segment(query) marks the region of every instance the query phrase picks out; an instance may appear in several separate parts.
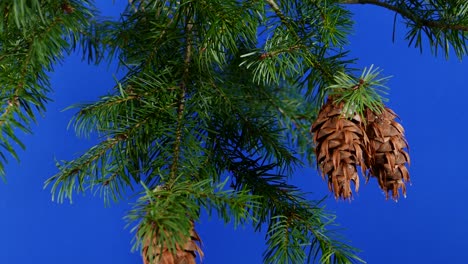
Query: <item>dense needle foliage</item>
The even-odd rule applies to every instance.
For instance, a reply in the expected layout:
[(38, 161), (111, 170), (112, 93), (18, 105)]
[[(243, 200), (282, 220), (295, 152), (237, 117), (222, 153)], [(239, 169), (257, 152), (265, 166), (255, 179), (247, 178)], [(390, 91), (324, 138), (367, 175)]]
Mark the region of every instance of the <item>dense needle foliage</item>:
[(17, 128), (29, 132), (30, 122), (45, 110), (50, 89), (48, 73), (68, 53), (78, 47), (90, 64), (117, 61), (126, 74), (117, 84), (113, 92), (90, 104), (79, 105), (74, 124), (78, 135), (99, 135), (100, 142), (75, 159), (58, 163), (59, 172), (46, 182), (59, 202), (81, 192), (97, 189), (106, 201), (116, 200), (138, 191), (140, 198), (128, 217), (136, 232), (135, 248), (140, 248), (143, 241), (157, 241), (155, 248), (166, 248), (174, 253), (185, 242), (202, 211), (217, 215), (225, 221), (238, 225), (253, 224), (257, 230), (265, 230), (268, 248), (264, 255), (264, 263), (302, 263), (306, 262), (335, 263), (362, 262), (354, 249), (345, 243), (332, 231), (334, 216), (324, 211), (321, 202), (307, 200), (299, 188), (288, 183), (288, 179), (297, 167), (313, 161), (314, 148), (309, 130), (328, 94), (346, 102), (346, 108), (362, 114), (366, 106), (381, 110), (384, 100), (380, 91), (386, 80), (375, 71), (366, 70), (361, 74), (346, 50), (347, 38), (353, 27), (352, 13), (347, 8), (349, 4), (366, 4), (379, 6), (395, 13), (395, 23), (402, 20), (406, 25), (408, 43), (422, 49), (426, 41), (435, 55), (442, 51), (447, 57), (452, 49), (461, 60), (467, 53), (468, 3), (463, 0), (381, 0), (280, 0), (132, 0), (118, 21), (102, 19), (90, 0), (7, 0), (0, 3), (0, 79), (2, 86), (0, 101), (0, 143), (2, 147), (0, 169), (1, 176), (7, 152), (18, 158), (13, 143), (24, 147), (15, 135)]

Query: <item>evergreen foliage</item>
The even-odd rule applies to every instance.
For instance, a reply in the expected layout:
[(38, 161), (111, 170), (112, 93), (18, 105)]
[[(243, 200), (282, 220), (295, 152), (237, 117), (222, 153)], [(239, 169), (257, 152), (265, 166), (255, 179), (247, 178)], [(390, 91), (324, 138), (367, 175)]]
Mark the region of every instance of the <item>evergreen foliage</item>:
[(463, 0), (307, 0), (261, 0), (131, 0), (118, 21), (102, 19), (90, 0), (9, 0), (0, 2), (0, 80), (2, 84), (0, 99), (0, 140), (1, 150), (0, 175), (5, 176), (3, 168), (7, 153), (18, 159), (14, 144), (24, 147), (15, 134), (19, 129), (29, 133), (36, 115), (44, 113), (51, 88), (48, 75), (67, 53), (79, 49), (90, 64), (116, 60), (126, 73), (111, 92), (93, 103), (76, 105), (78, 111), (73, 123), (79, 136), (99, 135), (101, 141), (76, 159), (57, 163), (59, 172), (47, 181), (55, 198), (62, 202), (77, 193), (93, 190), (100, 192), (106, 202), (116, 201), (131, 193), (137, 192), (141, 197), (127, 217), (136, 234), (135, 249), (141, 248), (144, 241), (157, 241), (152, 250), (146, 250), (144, 258), (150, 259), (165, 248), (175, 254), (187, 240), (202, 211), (238, 225), (253, 224), (257, 231), (265, 229), (268, 248), (264, 254), (264, 263), (302, 263), (306, 262), (337, 263), (364, 262), (356, 254), (357, 250), (346, 244), (333, 230), (334, 216), (324, 210), (322, 202), (307, 200), (299, 188), (288, 183), (288, 179), (299, 166), (314, 160), (314, 146), (309, 129), (328, 96), (344, 104), (345, 113), (364, 115), (367, 108), (377, 113), (385, 108), (382, 88), (386, 78), (370, 68), (360, 73), (346, 49), (347, 39), (353, 25), (352, 13), (346, 8), (349, 3), (375, 5), (391, 10), (406, 23), (408, 44), (421, 50), (426, 41), (435, 55), (442, 50), (446, 57), (452, 51), (461, 59), (467, 54), (468, 4)]

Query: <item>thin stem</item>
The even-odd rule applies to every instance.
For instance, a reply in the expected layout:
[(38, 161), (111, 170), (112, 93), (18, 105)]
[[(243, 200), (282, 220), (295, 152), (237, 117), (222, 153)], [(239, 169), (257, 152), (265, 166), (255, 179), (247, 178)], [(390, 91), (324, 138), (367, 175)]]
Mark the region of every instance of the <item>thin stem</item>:
[(417, 25), (425, 26), (431, 28), (435, 28), (445, 30), (455, 30), (468, 31), (468, 25), (456, 24), (449, 24), (440, 20), (431, 20), (422, 18), (415, 14), (399, 6), (390, 4), (379, 0), (343, 0), (339, 3), (346, 4), (369, 4), (378, 6), (383, 7), (389, 10), (394, 11), (401, 15), (403, 17), (408, 19), (412, 21)]

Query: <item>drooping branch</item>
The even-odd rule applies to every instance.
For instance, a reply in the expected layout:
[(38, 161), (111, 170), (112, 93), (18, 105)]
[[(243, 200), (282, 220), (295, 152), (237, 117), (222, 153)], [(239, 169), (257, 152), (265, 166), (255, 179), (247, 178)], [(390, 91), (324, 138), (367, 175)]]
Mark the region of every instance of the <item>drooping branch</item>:
[(399, 14), (403, 17), (408, 19), (412, 21), (417, 25), (445, 30), (458, 30), (468, 32), (468, 25), (460, 24), (451, 24), (444, 22), (440, 20), (432, 20), (423, 18), (405, 8), (403, 8), (400, 6), (390, 4), (383, 1), (377, 0), (343, 0), (339, 3), (346, 4), (369, 4), (386, 8), (386, 9), (397, 12)]

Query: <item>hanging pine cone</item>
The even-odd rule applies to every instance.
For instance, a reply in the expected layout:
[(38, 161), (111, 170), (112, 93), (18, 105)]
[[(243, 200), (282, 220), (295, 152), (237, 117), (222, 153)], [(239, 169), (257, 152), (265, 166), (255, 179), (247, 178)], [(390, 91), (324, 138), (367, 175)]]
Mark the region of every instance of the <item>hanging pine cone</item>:
[(405, 164), (410, 164), (410, 159), (409, 155), (404, 149), (409, 147), (404, 136), (404, 129), (399, 123), (394, 120), (397, 116), (390, 108), (384, 108), (381, 114), (377, 114), (369, 109), (366, 109), (367, 126), (366, 131), (370, 142), (368, 150), (369, 155), (366, 161), (370, 166), (369, 175), (377, 178), (379, 185), (386, 194), (387, 199), (391, 196), (396, 201), (399, 197), (399, 189), (401, 189), (404, 196), (406, 196), (406, 191), (405, 182), (410, 181), (409, 173)]
[(351, 187), (351, 181), (355, 186), (355, 192), (359, 187), (359, 178), (356, 166), (360, 166), (363, 172), (367, 169), (364, 160), (364, 156), (366, 135), (361, 128), (361, 119), (359, 115), (355, 115), (350, 119), (344, 117), (343, 110), (344, 103), (335, 104), (330, 97), (327, 102), (320, 111), (317, 119), (311, 127), (311, 131), (316, 148), (315, 149), (317, 163), (324, 179), (326, 174), (328, 178), (328, 186), (330, 191), (334, 192), (335, 198), (341, 198), (346, 199), (351, 198), (352, 194)]
[(192, 226), (190, 233), (190, 238), (182, 247), (177, 244), (175, 254), (171, 253), (168, 248), (163, 248), (162, 251), (159, 247), (153, 248), (157, 243), (156, 239), (157, 238), (153, 239), (153, 243), (149, 243), (149, 240), (144, 243), (142, 252), (143, 260), (143, 264), (196, 264), (196, 253), (202, 258), (204, 254), (198, 244), (202, 242), (197, 232), (196, 232)]

